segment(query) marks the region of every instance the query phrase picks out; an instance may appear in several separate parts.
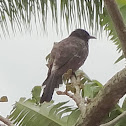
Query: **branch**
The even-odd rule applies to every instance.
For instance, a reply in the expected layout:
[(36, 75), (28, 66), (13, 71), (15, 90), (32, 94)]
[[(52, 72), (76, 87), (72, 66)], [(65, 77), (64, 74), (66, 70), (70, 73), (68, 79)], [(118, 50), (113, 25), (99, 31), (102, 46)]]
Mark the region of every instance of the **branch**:
[(124, 111), (124, 112), (111, 121), (105, 124), (101, 124), (100, 126), (113, 126), (119, 121), (121, 121), (119, 120), (125, 117), (126, 117), (126, 111)]
[(67, 92), (68, 91), (61, 92), (63, 91), (57, 91), (56, 93), (59, 95), (66, 95), (74, 100), (77, 106), (79, 107), (80, 102), (80, 98), (79, 98), (72, 94)]
[[(98, 126), (105, 116), (114, 106), (119, 100), (122, 96), (126, 94), (126, 68), (116, 74), (114, 77), (112, 77), (104, 87), (93, 100), (87, 107), (85, 117), (84, 117), (82, 125), (85, 126)], [(116, 2), (115, 4), (115, 0), (104, 0), (106, 8), (112, 19), (113, 23), (115, 27), (115, 29), (120, 40), (120, 41), (125, 58), (126, 58), (126, 27), (123, 21), (123, 19), (118, 8)]]
[(9, 126), (14, 126), (8, 118), (5, 118), (0, 115), (0, 121), (1, 121), (5, 124)]
[(68, 92), (67, 90), (63, 92), (61, 91), (57, 91), (57, 94), (60, 95), (66, 95), (73, 99), (81, 112), (81, 113), (82, 119), (84, 115), (86, 110), (85, 101), (83, 97), (82, 99), (82, 96), (80, 94), (80, 85), (79, 87), (80, 83), (80, 79), (79, 75), (76, 79), (75, 76), (72, 76), (71, 78), (71, 82), (73, 86), (76, 90), (77, 91), (73, 94), (69, 93)]
[(125, 68), (119, 72), (115, 75), (106, 83), (104, 87), (90, 103), (86, 106), (86, 110), (85, 114), (83, 118), (83, 123), (80, 125), (87, 126), (97, 126), (101, 124), (99, 123), (103, 120), (107, 113), (109, 113), (114, 106), (118, 102), (120, 98), (124, 96), (126, 93), (126, 68)]
[(120, 39), (120, 43), (125, 57), (126, 59), (126, 27), (124, 23), (123, 19), (116, 3), (115, 0), (104, 0), (105, 4), (105, 6), (109, 14), (110, 15), (114, 25), (116, 31), (119, 39)]

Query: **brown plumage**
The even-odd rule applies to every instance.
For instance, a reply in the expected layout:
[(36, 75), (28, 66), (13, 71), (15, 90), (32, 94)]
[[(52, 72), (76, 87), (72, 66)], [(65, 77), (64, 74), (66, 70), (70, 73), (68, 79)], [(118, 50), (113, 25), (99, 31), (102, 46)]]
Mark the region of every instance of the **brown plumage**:
[(62, 83), (62, 75), (70, 69), (74, 72), (80, 68), (84, 63), (88, 55), (88, 40), (90, 39), (94, 39), (95, 37), (89, 35), (85, 30), (81, 29), (77, 29), (71, 33), (69, 37), (63, 40), (58, 43), (54, 44), (53, 48), (50, 55), (49, 67), (48, 74), (46, 80), (42, 84), (47, 86), (44, 89), (42, 96), (40, 100), (40, 103), (43, 103), (44, 101), (49, 102), (52, 98), (53, 93), (55, 88), (57, 88), (60, 86), (58, 85)]

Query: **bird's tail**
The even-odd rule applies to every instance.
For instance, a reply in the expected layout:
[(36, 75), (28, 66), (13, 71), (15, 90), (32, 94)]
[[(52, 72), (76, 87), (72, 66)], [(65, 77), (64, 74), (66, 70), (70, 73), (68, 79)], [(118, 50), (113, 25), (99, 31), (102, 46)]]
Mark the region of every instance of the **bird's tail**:
[(46, 86), (44, 89), (42, 96), (40, 100), (40, 103), (43, 103), (44, 101), (48, 102), (51, 101), (54, 90), (54, 89), (59, 87), (59, 84), (63, 83), (62, 82), (62, 76), (61, 76), (56, 75), (56, 73), (55, 71), (54, 73), (50, 74), (44, 82), (43, 85), (47, 85)]

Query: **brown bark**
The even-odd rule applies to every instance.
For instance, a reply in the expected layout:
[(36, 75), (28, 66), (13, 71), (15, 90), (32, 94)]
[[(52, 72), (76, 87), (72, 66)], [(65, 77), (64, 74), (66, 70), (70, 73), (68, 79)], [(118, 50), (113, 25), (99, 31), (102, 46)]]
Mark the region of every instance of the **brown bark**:
[[(87, 106), (86, 112), (83, 119), (83, 126), (99, 126), (101, 122), (107, 113), (109, 113), (114, 106), (119, 100), (120, 98), (126, 94), (126, 68), (123, 69), (123, 70), (119, 72), (114, 76), (113, 76), (99, 93), (96, 98), (94, 98), (92, 102)], [(114, 25), (115, 29), (120, 40), (120, 44), (121, 44), (124, 55), (126, 58), (126, 28), (119, 10), (115, 1), (116, 0), (104, 0), (106, 9), (107, 9), (108, 13), (109, 13)]]
[[(14, 126), (8, 118), (5, 118), (0, 115), (0, 121), (1, 121), (8, 126)], [(2, 125), (1, 124), (1, 126), (2, 126)]]
[(85, 116), (84, 114), (83, 122), (82, 126), (99, 126), (101, 122), (105, 116), (113, 107), (126, 92), (126, 68), (123, 69), (123, 70), (119, 72), (110, 79), (104, 87), (93, 100), (88, 106), (87, 105)]

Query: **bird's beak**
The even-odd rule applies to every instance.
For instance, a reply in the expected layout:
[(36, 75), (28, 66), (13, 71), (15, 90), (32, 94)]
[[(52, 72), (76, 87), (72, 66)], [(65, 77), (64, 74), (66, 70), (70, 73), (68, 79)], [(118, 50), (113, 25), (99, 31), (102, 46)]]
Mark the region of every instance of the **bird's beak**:
[(89, 36), (89, 39), (95, 39), (97, 38), (93, 36)]

